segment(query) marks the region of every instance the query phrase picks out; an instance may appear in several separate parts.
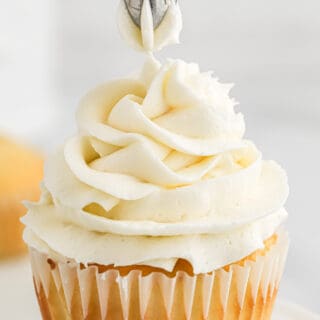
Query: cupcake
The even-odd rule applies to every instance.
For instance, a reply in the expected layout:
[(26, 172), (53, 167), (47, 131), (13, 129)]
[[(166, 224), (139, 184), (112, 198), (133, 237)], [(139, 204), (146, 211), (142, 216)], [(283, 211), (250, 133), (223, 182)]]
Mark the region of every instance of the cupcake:
[(26, 247), (22, 239), (23, 226), (19, 220), (26, 212), (26, 208), (21, 203), (24, 199), (33, 200), (38, 200), (40, 195), (39, 183), (42, 178), (42, 160), (41, 156), (32, 150), (3, 136), (0, 136), (0, 259), (12, 256), (25, 251)]
[[(140, 74), (135, 77), (108, 82), (89, 92), (81, 102), (77, 115), (79, 132), (47, 160), (40, 202), (28, 204), (28, 214), (22, 219), (26, 226), (24, 238), (29, 246), (35, 287), (43, 319), (246, 319), (270, 319), (286, 257), (288, 238), (285, 230), (281, 226), (287, 216), (284, 206), (288, 193), (287, 175), (276, 162), (264, 160), (253, 142), (243, 139), (245, 128), (243, 116), (234, 110), (235, 102), (228, 94), (232, 86), (222, 84), (209, 73), (202, 73), (197, 65), (179, 60), (168, 60), (162, 64), (149, 54)], [(120, 7), (120, 31), (136, 47), (149, 50), (174, 41), (181, 28), (181, 16), (177, 2), (171, 2), (159, 27), (154, 32), (152, 22), (153, 12), (148, 1), (144, 1), (141, 11), (141, 25), (137, 25), (124, 3)]]

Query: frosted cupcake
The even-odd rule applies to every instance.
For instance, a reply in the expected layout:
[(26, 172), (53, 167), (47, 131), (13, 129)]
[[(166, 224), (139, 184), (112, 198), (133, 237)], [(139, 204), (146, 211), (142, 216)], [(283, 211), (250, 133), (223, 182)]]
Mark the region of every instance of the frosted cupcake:
[(19, 220), (26, 213), (26, 209), (21, 202), (25, 199), (35, 201), (39, 199), (40, 195), (39, 183), (42, 178), (43, 164), (42, 157), (38, 153), (23, 145), (4, 136), (0, 136), (0, 259), (9, 257), (26, 251), (26, 247), (22, 238), (23, 226)]
[[(263, 160), (260, 152), (252, 142), (243, 139), (245, 128), (243, 116), (234, 111), (235, 101), (229, 97), (230, 85), (221, 84), (208, 73), (201, 73), (197, 65), (178, 60), (169, 60), (162, 65), (149, 55), (139, 76), (110, 82), (91, 91), (82, 101), (77, 114), (79, 132), (46, 162), (42, 196), (39, 203), (28, 205), (29, 210), (23, 221), (26, 226), (24, 237), (30, 248), (35, 287), (43, 318), (50, 319), (270, 319), (285, 261), (288, 242), (286, 233), (279, 228), (287, 216), (284, 206), (288, 193), (286, 173), (275, 162)], [(158, 32), (153, 32), (152, 13), (149, 2), (145, 0), (141, 18), (141, 34), (124, 5), (120, 6), (120, 27), (123, 35), (139, 48), (160, 46), (176, 39), (181, 27), (181, 18), (178, 4), (172, 2)], [(167, 38), (160, 36), (166, 31)]]

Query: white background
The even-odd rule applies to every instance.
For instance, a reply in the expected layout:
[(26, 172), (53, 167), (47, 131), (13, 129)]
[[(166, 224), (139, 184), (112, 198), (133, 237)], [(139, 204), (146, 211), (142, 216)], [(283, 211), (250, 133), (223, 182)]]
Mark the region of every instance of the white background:
[[(235, 82), (232, 94), (240, 103), (239, 108), (246, 118), (247, 128), (247, 138), (254, 140), (266, 158), (276, 159), (287, 170), (291, 188), (291, 193), (287, 206), (290, 216), (288, 223), (291, 239), (291, 246), (288, 263), (281, 290), (280, 295), (320, 313), (320, 228), (319, 182), (320, 175), (320, 5), (318, 0), (221, 1), (205, 0), (180, 0), (184, 18), (184, 26), (180, 46), (170, 47), (157, 56), (162, 59), (166, 57), (178, 57), (188, 61), (198, 62), (203, 70), (213, 70), (222, 82)], [(142, 55), (130, 50), (121, 40), (116, 27), (116, 14), (117, 0), (14, 0), (8, 1), (0, 0), (0, 131), (9, 132), (36, 144), (47, 152), (52, 149), (75, 130), (73, 115), (79, 99), (90, 88), (111, 78), (123, 76), (140, 68), (143, 61)]]

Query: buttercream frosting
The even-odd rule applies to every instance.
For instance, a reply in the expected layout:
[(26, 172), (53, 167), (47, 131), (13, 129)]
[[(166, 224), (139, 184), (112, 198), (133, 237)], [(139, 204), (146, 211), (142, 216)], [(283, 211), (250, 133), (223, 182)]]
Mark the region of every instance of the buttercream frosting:
[(46, 163), (42, 200), (37, 204), (28, 204), (29, 212), (22, 220), (26, 224), (25, 239), (31, 246), (52, 255), (58, 255), (83, 263), (113, 264), (119, 266), (135, 264), (144, 264), (172, 270), (177, 259), (187, 259), (192, 265), (195, 273), (206, 273), (238, 260), (263, 246), (263, 241), (272, 235), (288, 215), (283, 207), (288, 194), (287, 176), (276, 162), (263, 160), (261, 154), (253, 143), (243, 138), (245, 128), (243, 116), (234, 110), (236, 103), (229, 95), (230, 85), (223, 85), (209, 73), (201, 73), (198, 66), (178, 60), (168, 60), (163, 66), (153, 58), (148, 58), (140, 75), (135, 78), (112, 81), (93, 90), (83, 99), (77, 114), (79, 133), (67, 141)]
[(172, 59), (160, 64), (150, 53), (178, 40), (182, 25), (181, 13), (177, 1), (170, 1), (168, 10), (162, 22), (155, 29), (149, 1), (144, 1), (141, 13), (141, 29), (133, 22), (122, 0), (119, 11), (119, 27), (123, 36), (132, 47), (149, 53), (141, 73), (135, 77), (112, 81), (98, 87), (87, 94), (81, 102), (77, 115), (79, 132), (47, 160), (41, 200), (37, 203), (27, 203), (28, 213), (22, 220), (26, 226), (24, 238), (29, 245), (57, 259), (73, 260), (82, 264), (96, 263), (107, 265), (123, 266), (139, 264), (159, 267), (171, 271), (178, 259), (185, 259), (192, 265), (194, 273), (206, 273), (239, 260), (264, 246), (264, 241), (274, 233), (287, 216), (284, 205), (289, 192), (286, 175), (282, 168), (273, 161), (263, 160), (260, 152), (252, 142), (244, 139), (245, 126), (242, 114), (235, 111), (236, 102), (229, 95), (231, 85), (221, 83), (209, 72), (202, 73), (197, 64)]

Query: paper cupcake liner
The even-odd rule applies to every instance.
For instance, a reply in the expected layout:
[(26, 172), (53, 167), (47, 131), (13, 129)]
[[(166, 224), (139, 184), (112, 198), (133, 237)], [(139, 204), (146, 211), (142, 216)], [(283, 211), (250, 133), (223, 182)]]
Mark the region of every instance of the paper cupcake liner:
[(277, 242), (265, 255), (258, 256), (254, 261), (247, 259), (241, 264), (233, 264), (226, 268), (222, 268), (211, 273), (190, 276), (185, 271), (178, 271), (172, 278), (164, 273), (155, 271), (145, 275), (141, 270), (133, 270), (122, 276), (119, 271), (115, 269), (99, 272), (98, 266), (91, 266), (85, 267), (75, 263), (54, 262), (46, 255), (31, 248), (31, 258), (35, 287), (42, 314), (43, 319), (123, 319), (127, 320), (148, 319), (259, 319), (270, 319), (273, 305), (283, 271), (287, 253), (288, 239), (286, 232), (279, 232)]

